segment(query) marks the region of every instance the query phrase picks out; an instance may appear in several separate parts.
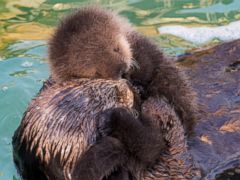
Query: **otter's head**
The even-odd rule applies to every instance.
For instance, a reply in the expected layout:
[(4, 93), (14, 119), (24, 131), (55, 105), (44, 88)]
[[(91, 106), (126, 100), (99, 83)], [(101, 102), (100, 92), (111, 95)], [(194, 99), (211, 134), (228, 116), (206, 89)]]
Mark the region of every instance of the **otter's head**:
[(120, 78), (122, 74), (128, 71), (131, 65), (132, 54), (131, 51), (130, 46), (126, 38), (126, 22), (115, 14), (113, 12), (94, 7), (89, 7), (81, 9), (64, 19), (57, 28), (49, 44), (49, 61), (53, 78), (58, 81), (63, 81), (74, 78), (97, 78), (116, 79)]

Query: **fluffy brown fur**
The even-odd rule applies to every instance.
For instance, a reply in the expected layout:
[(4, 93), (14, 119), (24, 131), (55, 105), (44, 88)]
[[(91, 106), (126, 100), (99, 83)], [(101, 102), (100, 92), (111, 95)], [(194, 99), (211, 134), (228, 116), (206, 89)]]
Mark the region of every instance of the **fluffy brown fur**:
[(124, 74), (127, 79), (134, 85), (142, 87), (142, 100), (152, 96), (163, 96), (167, 98), (177, 113), (183, 123), (186, 133), (191, 135), (196, 117), (196, 107), (195, 96), (184, 73), (178, 69), (174, 61), (165, 57), (157, 45), (147, 38), (133, 30), (131, 26), (125, 19), (118, 16), (115, 13), (98, 8), (86, 8), (88, 11), (78, 11), (64, 20), (60, 25), (50, 42), (49, 55), (52, 75), (55, 79), (63, 81), (72, 78), (92, 77), (93, 78), (106, 78), (115, 79), (119, 78)]
[(95, 78), (116, 79), (120, 78), (122, 74), (129, 70), (132, 64), (132, 55), (130, 47), (125, 35), (126, 26), (122, 26), (123, 20), (113, 13), (113, 12), (94, 7), (88, 7), (90, 8), (85, 8), (74, 13), (66, 18), (61, 22), (49, 43), (49, 62), (53, 78), (60, 82), (74, 78)]
[(130, 42), (133, 54), (133, 58), (138, 64), (139, 68), (132, 69), (127, 73), (126, 77), (133, 85), (138, 86), (142, 89), (142, 100), (146, 99), (149, 97), (166, 97), (171, 105), (175, 110), (183, 124), (186, 134), (191, 134), (195, 123), (197, 110), (195, 94), (190, 86), (186, 76), (182, 71), (177, 68), (176, 64), (173, 59), (169, 59), (165, 57), (157, 45), (152, 41), (140, 34), (134, 31), (130, 31), (128, 34), (128, 41)]
[[(152, 97), (156, 98), (164, 96), (168, 99), (172, 107), (167, 107), (164, 111), (169, 116), (158, 115), (162, 118), (159, 122), (172, 120), (173, 107), (180, 118), (187, 133), (192, 130), (194, 115), (194, 106), (192, 92), (181, 71), (177, 69), (173, 62), (167, 60), (156, 45), (146, 38), (134, 31), (128, 23), (114, 13), (97, 8), (84, 8), (68, 17), (61, 23), (50, 41), (49, 56), (52, 77), (55, 83), (50, 83), (49, 87), (45, 87), (31, 104), (24, 117), (20, 126), (16, 132), (13, 140), (15, 160), (24, 177), (36, 179), (36, 175), (41, 179), (47, 178), (54, 179), (77, 179), (82, 178), (86, 180), (99, 179), (130, 179), (139, 178), (143, 168), (152, 164), (163, 148), (164, 143), (161, 137), (161, 128), (154, 129), (151, 123), (159, 119), (150, 116), (140, 115), (141, 123), (126, 109), (134, 110), (133, 102), (136, 100), (128, 86), (123, 81), (110, 81), (105, 79), (118, 79), (124, 74), (127, 79), (138, 87), (142, 87), (142, 100)], [(173, 129), (172, 133), (175, 138), (174, 133), (184, 136), (183, 130)], [(137, 61), (140, 69), (134, 68), (129, 71), (135, 64), (132, 57)], [(171, 148), (175, 144), (173, 139), (168, 140)], [(157, 166), (156, 172), (162, 173), (162, 168)], [(79, 82), (75, 79), (88, 78)], [(179, 121), (175, 114), (175, 120)], [(170, 132), (166, 131), (165, 136)], [(126, 107), (122, 109), (117, 107)]]
[[(182, 121), (187, 134), (191, 134), (195, 120), (196, 109), (195, 96), (190, 86), (184, 73), (176, 67), (175, 62), (171, 59), (166, 58), (156, 44), (147, 38), (133, 30), (130, 24), (124, 19), (112, 12), (97, 8), (87, 8), (87, 11), (78, 11), (67, 18), (61, 23), (50, 42), (49, 54), (52, 76), (56, 79), (63, 81), (72, 78), (92, 77), (95, 78), (107, 78), (114, 79), (119, 78), (124, 74), (129, 81), (135, 85), (143, 87), (143, 99), (152, 96), (165, 96), (173, 106)], [(129, 68), (136, 66), (137, 63), (138, 68)]]
[(108, 79), (119, 79), (123, 73), (127, 72), (132, 65), (130, 46), (126, 37), (126, 26), (121, 26), (125, 22), (113, 13), (95, 8), (84, 8), (65, 19), (58, 28), (50, 41), (49, 60), (51, 68), (52, 82), (47, 83), (30, 105), (25, 114), (20, 125), (13, 138), (14, 158), (18, 168), (23, 177), (27, 179), (70, 179), (99, 180), (103, 178), (110, 179), (130, 178), (134, 174), (135, 169), (143, 169), (154, 163), (164, 145), (160, 131), (150, 126), (146, 126), (133, 116), (131, 112), (135, 108), (134, 104), (137, 100), (134, 96), (133, 91), (124, 80), (113, 81)]

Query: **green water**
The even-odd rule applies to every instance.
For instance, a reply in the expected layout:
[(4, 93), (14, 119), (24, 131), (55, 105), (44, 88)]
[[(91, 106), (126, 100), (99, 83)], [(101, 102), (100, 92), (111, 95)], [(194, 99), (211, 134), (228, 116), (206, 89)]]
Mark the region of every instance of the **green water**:
[[(59, 1), (55, 0), (0, 0), (0, 180), (6, 180), (17, 179), (17, 174), (12, 160), (11, 139), (14, 131), (19, 124), (23, 113), (32, 97), (37, 93), (42, 84), (43, 80), (47, 78), (49, 73), (46, 61), (47, 55), (47, 40), (53, 29), (57, 23), (59, 18), (76, 8), (89, 4), (100, 4), (106, 7), (114, 9), (127, 18), (142, 32), (150, 37), (155, 39), (166, 53), (172, 55), (179, 55), (190, 49), (198, 47), (198, 45), (170, 35), (162, 35), (158, 33), (157, 28), (161, 26), (170, 25), (203, 26), (221, 26), (240, 19), (240, 0), (127, 0), (98, 0), (94, 1), (72, 0), (63, 0)], [(218, 43), (217, 39), (209, 43)]]

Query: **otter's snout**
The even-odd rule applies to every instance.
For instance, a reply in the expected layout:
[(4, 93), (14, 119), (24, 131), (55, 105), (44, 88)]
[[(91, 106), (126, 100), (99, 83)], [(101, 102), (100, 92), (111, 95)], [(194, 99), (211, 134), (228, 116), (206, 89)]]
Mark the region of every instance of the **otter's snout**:
[(113, 76), (117, 79), (123, 78), (122, 77), (123, 75), (127, 73), (129, 68), (128, 69), (127, 64), (123, 63), (122, 63), (120, 64), (119, 64), (114, 68), (113, 73), (114, 75)]

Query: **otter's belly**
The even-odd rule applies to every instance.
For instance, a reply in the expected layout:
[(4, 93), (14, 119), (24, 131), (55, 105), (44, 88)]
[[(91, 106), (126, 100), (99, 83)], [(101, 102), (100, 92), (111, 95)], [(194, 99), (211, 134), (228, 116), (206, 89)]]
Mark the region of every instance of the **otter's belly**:
[(23, 118), (20, 126), (16, 132), (13, 140), (14, 152), (18, 158), (14, 161), (24, 162), (29, 153), (35, 161), (28, 164), (37, 162), (42, 168), (47, 170), (44, 173), (48, 176), (56, 177), (53, 172), (48, 172), (52, 166), (60, 166), (55, 171), (64, 172), (63, 176), (69, 180), (71, 176), (71, 169), (73, 169), (75, 161), (88, 149), (90, 145), (94, 144), (98, 135), (97, 126), (101, 126), (105, 122), (99, 122), (98, 117), (104, 110), (116, 107), (123, 107), (132, 108), (134, 100), (133, 94), (132, 92), (124, 80), (117, 81), (107, 80), (92, 80), (84, 79), (80, 81), (74, 81), (62, 84), (54, 84), (40, 92), (40, 93), (30, 104)]

